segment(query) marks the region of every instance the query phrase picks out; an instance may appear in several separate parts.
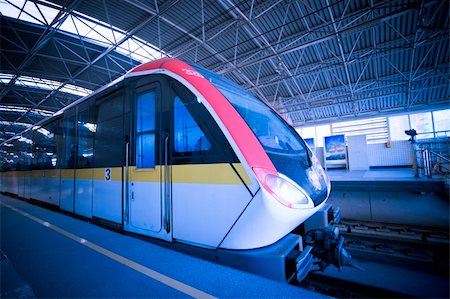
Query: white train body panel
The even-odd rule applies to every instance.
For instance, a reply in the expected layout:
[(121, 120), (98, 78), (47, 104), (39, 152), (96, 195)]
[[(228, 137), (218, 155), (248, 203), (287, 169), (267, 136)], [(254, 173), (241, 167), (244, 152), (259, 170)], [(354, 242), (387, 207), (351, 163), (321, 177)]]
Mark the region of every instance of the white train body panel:
[(43, 171), (39, 171), (33, 170), (33, 176), (31, 180), (30, 190), (31, 198), (47, 203), (58, 206), (60, 197), (60, 183), (59, 172), (53, 174), (51, 178), (46, 177), (46, 175)]
[(231, 184), (227, 185), (223, 184), (197, 184), (173, 183), (173, 224), (174, 228), (173, 237), (178, 241), (199, 246), (211, 248), (217, 248), (247, 205), (252, 198), (245, 186)]
[(283, 236), (289, 233), (323, 206), (325, 202), (313, 208), (301, 209), (295, 209), (289, 208), (283, 205), (278, 201), (268, 192), (262, 187), (257, 195), (253, 199), (245, 211), (234, 226), (220, 247), (226, 249), (247, 249), (263, 247), (272, 244), (277, 241)]
[(61, 178), (61, 189), (60, 208), (63, 210), (71, 212), (74, 212), (74, 198), (75, 194), (74, 187), (74, 179), (72, 178), (63, 178), (65, 177)]
[(79, 215), (89, 218), (92, 218), (93, 192), (93, 183), (92, 179), (88, 180), (84, 179), (75, 179), (75, 201), (74, 212)]
[(122, 181), (111, 181), (99, 180), (97, 179), (93, 181), (93, 210), (92, 212), (93, 216), (119, 224), (122, 223)]

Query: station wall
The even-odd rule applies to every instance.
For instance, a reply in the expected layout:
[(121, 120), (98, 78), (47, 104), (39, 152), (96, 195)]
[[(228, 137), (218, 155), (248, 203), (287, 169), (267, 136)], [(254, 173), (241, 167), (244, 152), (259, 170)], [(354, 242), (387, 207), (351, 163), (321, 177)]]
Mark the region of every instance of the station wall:
[(370, 167), (397, 166), (411, 166), (413, 163), (413, 155), (412, 146), (409, 141), (393, 141), (390, 148), (384, 143), (370, 144), (367, 146), (369, 162)]
[[(349, 144), (349, 159), (353, 159), (353, 161), (360, 159), (364, 162), (364, 166), (365, 168), (368, 161), (368, 167), (410, 167), (413, 163), (413, 157), (412, 146), (409, 141), (391, 141), (391, 147), (387, 147), (386, 143), (366, 144), (364, 150), (352, 148), (352, 143), (355, 147), (361, 145), (360, 141), (359, 143), (350, 142)], [(324, 151), (323, 147), (316, 147), (315, 150), (316, 155), (323, 166), (324, 164)], [(365, 155), (361, 157), (357, 157), (358, 154)], [(350, 157), (351, 154), (354, 157)]]

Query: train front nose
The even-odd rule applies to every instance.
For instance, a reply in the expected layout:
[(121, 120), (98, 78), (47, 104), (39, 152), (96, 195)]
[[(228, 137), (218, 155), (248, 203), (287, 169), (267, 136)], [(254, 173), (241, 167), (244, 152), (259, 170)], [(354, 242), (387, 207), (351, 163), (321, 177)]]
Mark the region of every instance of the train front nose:
[[(319, 205), (327, 199), (331, 189), (331, 185), (328, 177), (321, 165), (319, 161), (311, 151), (306, 158), (299, 155), (296, 156), (273, 153), (268, 153), (278, 173), (275, 176), (271, 175), (261, 176), (256, 173), (260, 181), (268, 191), (274, 193), (277, 198), (281, 198), (281, 202), (290, 202), (295, 201), (291, 208), (311, 208)], [(305, 197), (309, 199), (307, 203), (296, 202), (295, 199), (300, 197), (295, 195), (296, 192), (287, 192), (290, 190), (299, 190)]]

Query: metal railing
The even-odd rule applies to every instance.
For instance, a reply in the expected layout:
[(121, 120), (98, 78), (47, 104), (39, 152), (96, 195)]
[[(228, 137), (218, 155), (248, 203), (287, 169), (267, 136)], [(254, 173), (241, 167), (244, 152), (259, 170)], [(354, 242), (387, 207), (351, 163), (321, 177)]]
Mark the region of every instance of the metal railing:
[(423, 175), (431, 179), (434, 174), (436, 174), (447, 176), (450, 174), (450, 159), (434, 151), (425, 148), (420, 150), (422, 158), (422, 165), (419, 164), (423, 170)]
[[(441, 132), (433, 132), (434, 138), (418, 139), (413, 143), (417, 170), (417, 176), (424, 176), (430, 178), (434, 175), (449, 176), (450, 172), (450, 138), (448, 137), (448, 131)], [(442, 135), (436, 133), (438, 133), (445, 133)], [(424, 133), (428, 135), (432, 133)], [(443, 137), (435, 137), (439, 135)]]

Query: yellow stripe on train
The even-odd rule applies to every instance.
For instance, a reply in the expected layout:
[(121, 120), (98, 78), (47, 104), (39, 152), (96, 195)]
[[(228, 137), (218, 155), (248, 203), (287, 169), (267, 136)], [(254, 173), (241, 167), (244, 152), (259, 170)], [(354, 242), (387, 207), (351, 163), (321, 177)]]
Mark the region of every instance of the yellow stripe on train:
[[(217, 164), (202, 164), (176, 165), (170, 166), (173, 183), (208, 184), (241, 184), (242, 182), (233, 169), (228, 163), (221, 163)], [(16, 171), (0, 173), (0, 176), (7, 177), (53, 178), (87, 180), (108, 181), (122, 181), (126, 176), (126, 171), (125, 167), (112, 167), (110, 168), (63, 169), (46, 169), (27, 171)], [(129, 179), (133, 182), (159, 182), (165, 178), (164, 171), (165, 167), (156, 165), (155, 168), (145, 169), (138, 169), (134, 166), (129, 166)], [(251, 181), (244, 168), (240, 163), (234, 163), (233, 166), (247, 185), (251, 185)]]

